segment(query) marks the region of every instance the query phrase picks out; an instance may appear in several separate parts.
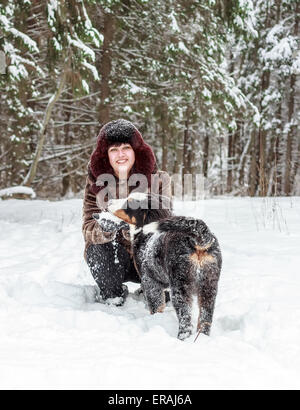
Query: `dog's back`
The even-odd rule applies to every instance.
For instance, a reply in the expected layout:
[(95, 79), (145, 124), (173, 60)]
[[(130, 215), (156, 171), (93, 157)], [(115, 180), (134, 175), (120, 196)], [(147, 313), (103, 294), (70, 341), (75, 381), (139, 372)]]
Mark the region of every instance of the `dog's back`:
[(162, 289), (170, 286), (172, 301), (179, 320), (179, 338), (183, 339), (191, 335), (191, 312), (192, 296), (197, 295), (199, 306), (198, 330), (204, 333), (209, 334), (222, 261), (220, 248), (217, 240), (203, 221), (191, 218), (173, 216), (156, 222), (152, 226), (152, 230), (147, 230), (139, 236), (139, 240), (136, 244), (137, 248), (137, 260), (142, 261), (140, 265), (142, 280), (151, 313), (163, 310), (164, 305)]

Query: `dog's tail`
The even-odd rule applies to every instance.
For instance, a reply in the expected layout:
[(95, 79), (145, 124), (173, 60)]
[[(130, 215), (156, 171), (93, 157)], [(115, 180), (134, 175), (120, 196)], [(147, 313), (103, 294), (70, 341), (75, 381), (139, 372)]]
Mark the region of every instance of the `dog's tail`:
[(213, 235), (204, 221), (190, 217), (174, 216), (159, 221), (159, 231), (164, 232), (180, 232), (190, 236), (194, 244), (203, 247), (207, 247), (215, 242), (215, 236)]

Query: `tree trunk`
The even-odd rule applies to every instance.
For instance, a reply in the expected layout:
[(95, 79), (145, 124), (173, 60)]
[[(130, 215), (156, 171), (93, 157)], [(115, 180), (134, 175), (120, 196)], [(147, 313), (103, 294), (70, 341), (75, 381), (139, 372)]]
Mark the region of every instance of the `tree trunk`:
[(167, 171), (168, 150), (169, 133), (168, 116), (168, 108), (167, 104), (163, 103), (162, 109), (161, 112), (161, 118), (162, 138), (162, 163), (161, 168), (163, 171)]
[(191, 136), (189, 128), (189, 118), (190, 112), (189, 108), (187, 108), (186, 113), (186, 117), (184, 135), (183, 157), (183, 175), (192, 173), (191, 172), (191, 162), (190, 164), (191, 158), (191, 151), (192, 149)]
[(284, 188), (285, 195), (290, 195), (292, 188), (291, 174), (292, 164), (292, 150), (294, 131), (295, 126), (292, 124), (294, 108), (295, 91), (296, 75), (292, 74), (290, 78), (290, 94), (288, 106), (288, 114), (289, 128), (287, 136), (286, 150), (285, 163)]
[[(292, 150), (295, 130), (297, 126), (293, 122), (294, 116), (296, 80), (296, 74), (292, 73), (290, 77), (290, 84), (289, 89), (290, 91), (288, 107), (288, 116), (289, 128), (287, 138), (287, 147), (286, 152), (285, 163), (286, 169), (285, 167), (284, 184), (284, 191), (286, 195), (290, 195), (292, 191), (293, 185), (293, 181), (291, 180), (292, 170), (293, 165), (292, 162)], [(296, 37), (298, 33), (299, 17), (299, 8), (300, 10), (299, 2), (297, 2), (296, 6), (295, 15), (294, 34)]]
[(234, 137), (233, 133), (230, 133), (228, 136), (228, 140), (227, 159), (227, 186), (226, 190), (228, 194), (229, 193), (232, 191), (233, 185), (233, 148), (234, 140), (233, 142)]
[(110, 87), (109, 82), (111, 74), (112, 66), (112, 52), (111, 47), (115, 31), (115, 20), (114, 15), (105, 13), (104, 17), (103, 42), (103, 46), (101, 52), (101, 57), (100, 61), (98, 65), (98, 69), (100, 76), (101, 80), (100, 87), (100, 103), (98, 109), (98, 116), (100, 124), (102, 125), (110, 121), (110, 109), (111, 109), (109, 100), (110, 96)]
[(258, 142), (257, 144), (258, 138), (256, 133), (254, 129), (253, 134), (253, 136), (251, 142), (251, 162), (250, 166), (249, 185), (249, 194), (252, 198), (256, 195), (258, 184), (258, 176), (259, 178), (258, 171)]
[[(64, 127), (64, 141), (66, 146), (69, 146), (71, 143), (70, 133), (70, 129), (71, 111), (70, 111), (66, 113), (66, 119), (65, 117), (66, 124)], [(68, 174), (63, 176), (62, 181), (62, 189), (61, 196), (64, 197), (69, 190), (71, 186), (71, 176), (68, 172)], [(73, 170), (71, 168), (73, 164), (68, 163), (67, 166), (67, 170), (69, 171)]]
[(209, 136), (207, 135), (205, 135), (204, 139), (203, 156), (203, 174), (206, 179), (208, 175), (208, 167), (209, 149)]
[[(276, 135), (275, 138), (274, 157), (273, 161), (274, 165), (274, 175), (273, 180), (272, 195), (277, 196), (282, 194), (282, 169), (281, 165), (282, 159), (282, 153), (280, 150), (280, 140), (282, 137), (282, 106), (281, 101), (279, 101), (277, 110), (276, 114), (276, 118), (279, 125), (277, 127), (275, 131)], [(278, 86), (279, 88), (279, 83)]]
[(296, 157), (293, 172), (292, 179), (294, 182), (297, 175), (300, 163), (300, 138), (298, 138), (298, 143), (296, 149)]
[[(239, 159), (238, 170), (238, 183), (240, 187), (243, 194), (245, 194), (244, 186), (245, 182), (245, 168), (247, 160), (248, 159), (251, 152), (253, 141), (253, 133), (251, 133), (247, 140), (245, 145), (242, 150), (238, 159)], [(241, 144), (240, 142), (240, 146), (241, 148)], [(243, 127), (240, 128), (243, 129)]]
[(36, 175), (38, 163), (41, 155), (45, 140), (47, 126), (51, 117), (52, 111), (56, 102), (59, 98), (64, 89), (68, 68), (68, 63), (67, 61), (63, 67), (59, 84), (58, 88), (49, 100), (47, 106), (38, 140), (35, 153), (34, 158), (28, 173), (25, 178), (22, 185), (30, 187), (31, 186)]
[[(260, 125), (258, 134), (259, 144), (259, 192), (260, 196), (264, 197), (267, 193), (267, 188), (268, 182), (267, 184), (266, 169), (266, 147), (267, 131), (263, 128), (261, 123)], [(262, 80), (261, 87), (262, 96), (264, 96), (264, 92), (268, 89), (270, 81), (270, 70), (263, 72), (262, 76)], [(260, 105), (260, 112), (262, 113), (263, 109), (262, 104), (262, 99)]]
[(219, 149), (220, 167), (220, 183), (219, 187), (220, 189), (219, 194), (223, 195), (224, 194), (223, 183), (223, 160), (222, 155), (223, 141), (224, 143), (223, 138), (219, 138)]
[[(233, 185), (233, 170), (234, 150), (234, 134), (235, 133), (231, 132), (228, 136), (227, 160), (227, 177), (226, 188), (226, 192), (229, 193), (232, 191)], [(234, 72), (234, 59), (232, 51), (230, 51), (230, 60), (229, 71), (232, 76)]]
[(266, 134), (265, 130), (260, 129), (259, 132), (258, 139), (259, 137), (259, 192), (260, 196), (265, 197), (267, 192), (266, 170), (265, 152), (266, 150)]
[[(174, 165), (173, 166), (173, 174), (179, 174), (180, 172), (181, 167), (182, 163), (182, 138), (181, 134), (177, 134), (175, 138), (176, 143), (174, 151), (175, 155)], [(174, 141), (174, 137), (172, 133), (171, 137), (171, 141)]]

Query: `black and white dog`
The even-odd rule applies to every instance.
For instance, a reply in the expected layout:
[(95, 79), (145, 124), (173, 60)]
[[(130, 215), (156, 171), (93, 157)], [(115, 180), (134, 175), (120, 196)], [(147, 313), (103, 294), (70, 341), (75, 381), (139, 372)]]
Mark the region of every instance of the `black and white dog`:
[(191, 311), (193, 294), (197, 296), (199, 311), (197, 331), (209, 335), (213, 317), (214, 308), (222, 262), (221, 252), (218, 241), (203, 221), (191, 217), (173, 216), (170, 209), (162, 209), (163, 197), (156, 195), (137, 193), (139, 194), (131, 194), (127, 199), (111, 200), (108, 206), (108, 211), (125, 222), (129, 224), (135, 264), (141, 279), (142, 287), (151, 314), (158, 312), (163, 312), (165, 305), (165, 289), (170, 288), (171, 300), (176, 312), (179, 322), (178, 338), (184, 340), (192, 334), (192, 324)]

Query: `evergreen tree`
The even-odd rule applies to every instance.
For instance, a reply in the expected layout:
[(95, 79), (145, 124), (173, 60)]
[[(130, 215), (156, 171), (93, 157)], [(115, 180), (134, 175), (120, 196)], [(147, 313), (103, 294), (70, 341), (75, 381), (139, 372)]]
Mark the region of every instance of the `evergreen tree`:
[[(294, 56), (297, 51), (299, 42), (298, 29), (299, 3), (294, 0), (271, 0), (267, 2), (256, 0), (254, 4), (254, 14), (255, 26), (259, 35), (251, 41), (240, 42), (237, 49), (238, 63), (240, 67), (238, 74), (239, 86), (251, 101), (256, 106), (260, 116), (258, 124), (251, 121), (244, 122), (243, 126), (246, 131), (243, 136), (243, 147), (249, 158), (248, 166), (244, 156), (242, 165), (243, 175), (249, 174), (249, 195), (289, 194), (292, 190), (291, 184), (291, 172), (295, 159), (299, 152), (296, 147), (294, 158), (291, 148), (296, 138), (296, 106), (294, 91), (297, 68)], [(287, 106), (292, 99), (293, 108)], [(249, 172), (245, 172), (244, 168), (249, 166)]]
[[(70, 87), (74, 95), (78, 96), (89, 93), (89, 88), (87, 80), (100, 80), (95, 65), (95, 54), (89, 43), (99, 47), (102, 40), (100, 33), (93, 27), (89, 18), (83, 1), (58, 1), (50, 0), (45, 8), (43, 2), (32, 2), (27, 0), (7, 1), (0, 8), (0, 20), (1, 28), (4, 33), (3, 49), (9, 59), (6, 76), (1, 77), (2, 102), (3, 106), (8, 105), (7, 111), (13, 113), (13, 120), (7, 131), (9, 140), (15, 145), (11, 150), (11, 160), (15, 164), (22, 163), (22, 172), (18, 172), (18, 177), (11, 180), (31, 185), (36, 174), (36, 168), (42, 152), (47, 127), (51, 117), (54, 105), (66, 87)], [(31, 159), (31, 166), (26, 178), (25, 173), (27, 167)], [(33, 146), (37, 147), (33, 154)]]

